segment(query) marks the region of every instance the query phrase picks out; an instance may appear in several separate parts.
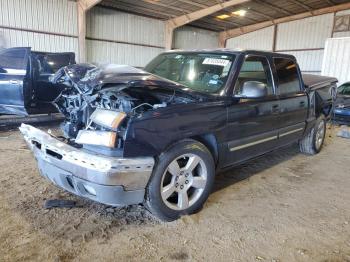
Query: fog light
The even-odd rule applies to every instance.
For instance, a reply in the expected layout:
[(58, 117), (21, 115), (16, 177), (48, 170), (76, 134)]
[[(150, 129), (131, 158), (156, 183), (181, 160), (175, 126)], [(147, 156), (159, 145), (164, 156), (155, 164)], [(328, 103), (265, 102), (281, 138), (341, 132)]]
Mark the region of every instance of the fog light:
[(88, 185), (83, 185), (85, 190), (90, 194), (94, 196), (96, 196), (96, 190), (92, 187)]

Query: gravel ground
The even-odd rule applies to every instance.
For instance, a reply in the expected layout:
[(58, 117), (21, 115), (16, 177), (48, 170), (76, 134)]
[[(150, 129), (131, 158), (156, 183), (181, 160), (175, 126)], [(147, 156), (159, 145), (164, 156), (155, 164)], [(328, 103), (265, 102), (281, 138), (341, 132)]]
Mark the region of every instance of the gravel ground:
[[(163, 223), (155, 219), (141, 206), (132, 206), (125, 208), (113, 208), (80, 199), (56, 188), (38, 175), (35, 160), (17, 131), (0, 132), (0, 261), (99, 261), (298, 261), (350, 261), (350, 186), (349, 155), (350, 140), (334, 137), (327, 137), (325, 148), (318, 156), (310, 157), (300, 154), (296, 145), (277, 151), (218, 175), (216, 181), (215, 189), (201, 212), (195, 215), (184, 217), (173, 223)], [(78, 208), (45, 210), (42, 205), (46, 199), (73, 199), (82, 205)]]

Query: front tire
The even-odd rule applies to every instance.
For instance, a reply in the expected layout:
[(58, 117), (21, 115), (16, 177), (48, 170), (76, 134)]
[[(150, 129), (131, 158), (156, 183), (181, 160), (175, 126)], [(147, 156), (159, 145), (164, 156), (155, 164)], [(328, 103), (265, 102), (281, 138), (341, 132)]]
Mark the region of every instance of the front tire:
[(320, 115), (317, 119), (315, 124), (313, 128), (304, 137), (299, 143), (300, 151), (305, 154), (314, 155), (320, 152), (323, 146), (325, 138), (326, 132), (326, 122), (325, 117), (324, 115)]
[(199, 211), (209, 196), (214, 182), (215, 172), (215, 166), (213, 158), (208, 149), (202, 144), (194, 140), (189, 139), (181, 141), (159, 156), (157, 163), (153, 171), (152, 176), (146, 190), (145, 205), (148, 210), (154, 215), (164, 221), (172, 221), (177, 219), (183, 215), (193, 214)]

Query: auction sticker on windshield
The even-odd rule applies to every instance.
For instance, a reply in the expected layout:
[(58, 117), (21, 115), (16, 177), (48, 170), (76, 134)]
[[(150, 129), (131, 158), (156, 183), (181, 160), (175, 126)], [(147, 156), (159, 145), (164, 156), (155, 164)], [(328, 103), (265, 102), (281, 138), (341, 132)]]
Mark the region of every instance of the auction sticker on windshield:
[(212, 65), (214, 65), (226, 67), (230, 62), (230, 60), (214, 58), (205, 58), (203, 62), (203, 64)]

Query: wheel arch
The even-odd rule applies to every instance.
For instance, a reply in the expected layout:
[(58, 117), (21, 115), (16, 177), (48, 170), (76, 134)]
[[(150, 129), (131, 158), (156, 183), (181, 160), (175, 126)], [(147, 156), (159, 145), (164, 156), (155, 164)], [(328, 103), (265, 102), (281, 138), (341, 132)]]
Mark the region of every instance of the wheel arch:
[(214, 134), (203, 134), (205, 135), (200, 135), (191, 137), (189, 138), (195, 140), (201, 143), (205, 146), (207, 147), (207, 148), (210, 152), (214, 160), (214, 163), (217, 165), (219, 158), (219, 153), (217, 140)]
[(217, 165), (219, 160), (219, 151), (216, 136), (213, 134), (201, 134), (203, 135), (198, 135), (184, 138), (180, 140), (174, 142), (168, 145), (162, 152), (162, 153), (167, 151), (169, 150), (178, 143), (182, 141), (191, 140), (201, 143), (208, 149), (213, 158), (215, 165)]

